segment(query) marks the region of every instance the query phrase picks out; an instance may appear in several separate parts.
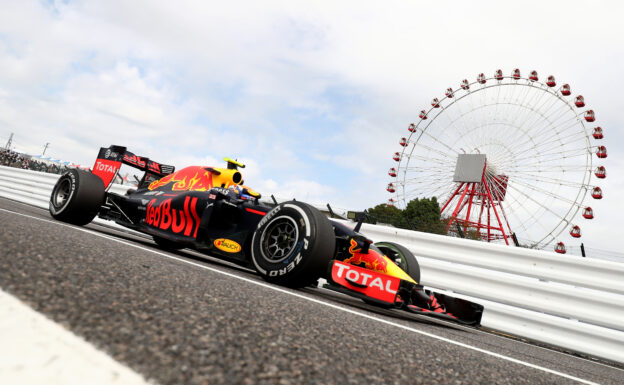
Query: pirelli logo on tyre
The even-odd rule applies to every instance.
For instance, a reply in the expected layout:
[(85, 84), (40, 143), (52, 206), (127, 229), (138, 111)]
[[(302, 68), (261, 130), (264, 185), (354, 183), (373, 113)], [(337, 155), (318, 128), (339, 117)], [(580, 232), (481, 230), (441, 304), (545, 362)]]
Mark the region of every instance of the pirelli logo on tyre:
[(282, 206), (277, 206), (272, 210), (267, 213), (260, 221), (259, 223), (258, 221), (258, 228), (262, 227), (265, 224), (278, 213), (279, 213), (282, 208)]
[(236, 242), (235, 241), (223, 238), (218, 238), (220, 239), (216, 239), (213, 243), (215, 247), (222, 251), (229, 253), (237, 253), (241, 251), (242, 247)]

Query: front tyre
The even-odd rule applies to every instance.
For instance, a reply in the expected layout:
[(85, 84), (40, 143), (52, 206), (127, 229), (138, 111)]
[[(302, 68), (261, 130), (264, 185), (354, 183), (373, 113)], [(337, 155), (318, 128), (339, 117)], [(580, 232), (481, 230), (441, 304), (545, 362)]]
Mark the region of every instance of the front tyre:
[(318, 209), (301, 202), (291, 201), (280, 204), (267, 213), (259, 223), (253, 235), (251, 245), (251, 257), (256, 270), (269, 282), (296, 288), (310, 285), (326, 273), (328, 265), (335, 252), (335, 235), (330, 222)]
[(399, 244), (391, 242), (378, 242), (373, 245), (377, 247), (388, 257), (392, 260), (413, 279), (418, 283), (420, 283), (420, 269), (416, 258), (410, 250)]
[(49, 204), (49, 211), (52, 217), (60, 221), (78, 225), (86, 225), (92, 221), (99, 211), (101, 206), (104, 202), (105, 194), (105, 187), (101, 179), (97, 176), (87, 171), (76, 169), (70, 169), (59, 178), (52, 191)]

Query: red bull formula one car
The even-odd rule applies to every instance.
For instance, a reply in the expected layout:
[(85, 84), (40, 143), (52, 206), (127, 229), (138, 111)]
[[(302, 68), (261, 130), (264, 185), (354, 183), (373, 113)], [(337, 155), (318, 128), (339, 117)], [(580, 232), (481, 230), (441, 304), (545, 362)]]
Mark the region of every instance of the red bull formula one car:
[[(167, 249), (191, 248), (256, 270), (267, 281), (296, 288), (314, 284), (321, 277), (328, 281), (327, 288), (357, 297), (376, 305), (399, 308), (412, 312), (474, 325), (479, 324), (483, 307), (474, 303), (425, 290), (420, 283), (420, 268), (414, 255), (403, 246), (389, 242), (374, 243), (359, 232), (363, 218), (359, 217), (357, 226), (353, 229), (341, 221), (329, 219), (314, 207), (296, 200), (270, 206), (259, 201), (261, 195), (245, 185), (239, 168), (245, 167), (242, 163), (226, 158), (227, 168), (192, 166), (176, 171), (173, 166), (158, 163), (127, 151), (125, 147), (115, 145), (100, 150), (92, 172), (72, 168), (61, 176), (54, 187), (50, 198), (49, 211), (54, 219), (78, 225), (88, 224), (97, 216), (151, 236), (160, 247)], [(124, 195), (108, 191), (123, 163), (145, 172), (136, 189), (129, 189)]]

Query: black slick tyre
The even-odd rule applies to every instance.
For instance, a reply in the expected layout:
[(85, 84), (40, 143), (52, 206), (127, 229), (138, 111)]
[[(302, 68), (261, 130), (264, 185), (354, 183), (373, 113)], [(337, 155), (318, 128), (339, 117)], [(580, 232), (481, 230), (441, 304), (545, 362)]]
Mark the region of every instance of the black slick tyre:
[(391, 242), (378, 242), (373, 245), (377, 247), (413, 279), (418, 283), (420, 283), (420, 269), (416, 258), (410, 250), (399, 244)]
[(49, 204), (49, 211), (52, 217), (60, 221), (77, 225), (86, 225), (92, 221), (99, 211), (101, 206), (104, 202), (105, 194), (105, 187), (101, 179), (97, 176), (87, 171), (76, 169), (70, 169), (59, 178), (52, 191)]
[(259, 223), (253, 235), (251, 243), (251, 256), (253, 264), (260, 275), (266, 280), (270, 282), (291, 287), (303, 287), (313, 283), (326, 273), (328, 265), (335, 252), (335, 235), (330, 222), (318, 209), (301, 202), (291, 201), (280, 204), (267, 213)]

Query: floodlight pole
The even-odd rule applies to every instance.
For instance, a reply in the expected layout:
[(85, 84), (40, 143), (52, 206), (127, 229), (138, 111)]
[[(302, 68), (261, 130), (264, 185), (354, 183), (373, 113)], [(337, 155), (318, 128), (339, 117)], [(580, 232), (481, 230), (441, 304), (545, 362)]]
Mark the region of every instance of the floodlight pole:
[(5, 146), (5, 149), (10, 150), (11, 144), (12, 144), (12, 140), (14, 135), (14, 133), (11, 133), (9, 138)]

